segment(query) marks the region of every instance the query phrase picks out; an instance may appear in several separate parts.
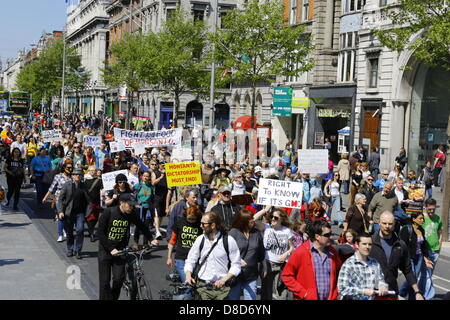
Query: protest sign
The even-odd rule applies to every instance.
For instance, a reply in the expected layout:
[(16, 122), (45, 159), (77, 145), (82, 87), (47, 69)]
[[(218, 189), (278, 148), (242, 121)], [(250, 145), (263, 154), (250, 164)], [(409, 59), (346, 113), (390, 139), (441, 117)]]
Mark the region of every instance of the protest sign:
[(118, 170), (120, 171), (115, 171), (107, 173), (103, 173), (102, 175), (102, 179), (104, 188), (104, 190), (111, 190), (114, 188), (115, 184), (115, 179), (117, 175), (122, 174), (128, 176), (128, 171), (126, 170)]
[(145, 132), (147, 131), (134, 131), (116, 128), (114, 128), (114, 140), (118, 142), (122, 142), (127, 148), (131, 148), (133, 143), (142, 143), (147, 148), (152, 147), (175, 146), (179, 146), (181, 143), (182, 129), (175, 129), (155, 131)]
[(328, 149), (298, 149), (298, 170), (303, 173), (310, 174), (321, 174), (328, 173)]
[(134, 175), (129, 173), (128, 175), (127, 173), (128, 183), (131, 184), (134, 188), (134, 185), (139, 183), (139, 177), (138, 177)]
[(175, 159), (179, 161), (191, 161), (192, 159), (192, 152), (191, 148), (176, 148), (172, 150), (171, 157), (172, 160)]
[(125, 150), (127, 150), (126, 149), (125, 145), (121, 142), (117, 142), (111, 141), (110, 143), (109, 141), (110, 147), (110, 152), (113, 153), (119, 152)]
[(145, 149), (146, 149), (145, 145), (144, 145), (141, 143), (134, 143), (131, 145), (134, 150), (134, 154), (137, 155), (141, 155), (145, 153)]
[(261, 178), (260, 182), (257, 201), (256, 203), (260, 205), (269, 205), (279, 207), (283, 207), (301, 209), (302, 203), (303, 183), (286, 181), (267, 179)]
[(49, 142), (62, 141), (62, 134), (61, 130), (46, 130), (48, 131), (43, 131), (41, 132), (42, 136), (44, 142)]
[(165, 164), (166, 175), (168, 187), (184, 186), (191, 185), (202, 184), (201, 173), (201, 167), (200, 162), (196, 161), (190, 161), (192, 162), (169, 163)]
[(102, 137), (100, 136), (84, 136), (83, 141), (84, 139), (84, 145), (87, 146), (85, 147), (90, 146), (94, 148), (100, 148), (102, 143)]

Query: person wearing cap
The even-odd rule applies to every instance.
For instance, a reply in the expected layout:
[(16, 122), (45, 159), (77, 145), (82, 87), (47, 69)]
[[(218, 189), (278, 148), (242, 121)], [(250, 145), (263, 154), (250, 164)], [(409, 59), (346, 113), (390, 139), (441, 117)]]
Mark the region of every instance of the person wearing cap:
[[(105, 209), (100, 216), (98, 227), (99, 249), (98, 255), (99, 285), (99, 300), (118, 300), (125, 277), (125, 270), (126, 260), (118, 255), (119, 251), (124, 249), (128, 244), (128, 235), (130, 232), (130, 225), (134, 224), (151, 242), (155, 246), (159, 245), (158, 241), (153, 239), (151, 232), (146, 227), (135, 212), (136, 201), (134, 196), (130, 193), (122, 193), (117, 199), (118, 205), (111, 207)], [(112, 276), (112, 287), (111, 284), (111, 274)]]
[(129, 185), (127, 176), (124, 174), (118, 174), (115, 179), (116, 184), (115, 185), (112, 190), (109, 191), (106, 195), (105, 206), (110, 207), (116, 206), (120, 203), (118, 203), (118, 198), (120, 194), (127, 193), (132, 193), (132, 190), (130, 185)]
[(385, 183), (388, 182), (389, 172), (388, 170), (383, 170), (381, 175), (380, 179), (376, 180), (374, 186), (378, 188), (379, 191), (382, 191), (384, 188)]
[(224, 185), (219, 188), (218, 193), (219, 200), (217, 204), (210, 210), (219, 215), (223, 223), (223, 225), (227, 230), (231, 229), (234, 219), (235, 215), (240, 211), (241, 207), (238, 205), (232, 202), (231, 193), (232, 191), (230, 187)]
[[(57, 204), (58, 215), (59, 219), (63, 221), (67, 239), (67, 256), (70, 257), (76, 255), (77, 260), (82, 258), (81, 253), (84, 237), (84, 223), (85, 219), (90, 213), (88, 207), (91, 201), (85, 185), (81, 180), (84, 171), (80, 168), (75, 168), (72, 173), (72, 180), (67, 181), (62, 187)], [(76, 238), (74, 237), (73, 232), (74, 226), (76, 230)]]
[(229, 176), (231, 172), (231, 171), (225, 168), (218, 168), (220, 169), (216, 170), (216, 176), (213, 180), (210, 186), (211, 189), (215, 189), (216, 190), (220, 188), (220, 186), (225, 185), (229, 186), (232, 182)]
[(253, 179), (254, 179), (256, 183), (256, 187), (260, 188), (259, 187), (259, 183), (261, 176), (262, 178), (262, 173), (263, 171), (261, 166), (256, 166), (254, 169), (254, 174)]

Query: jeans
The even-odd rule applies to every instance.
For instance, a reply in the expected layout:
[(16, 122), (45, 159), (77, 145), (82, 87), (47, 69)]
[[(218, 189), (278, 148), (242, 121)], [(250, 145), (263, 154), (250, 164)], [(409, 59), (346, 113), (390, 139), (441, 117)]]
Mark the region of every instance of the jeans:
[(351, 181), (347, 180), (341, 180), (341, 185), (342, 183), (344, 189), (343, 193), (345, 194), (348, 194), (349, 192), (349, 182)]
[[(412, 269), (416, 277), (419, 290), (424, 294), (426, 281), (427, 273), (427, 268), (424, 260), (424, 256), (421, 254), (414, 259), (411, 259), (411, 263)], [(402, 285), (399, 291), (399, 295), (406, 297), (408, 294), (408, 300), (415, 300), (415, 296), (414, 292), (412, 288), (406, 280)]]
[(378, 180), (378, 176), (380, 171), (379, 168), (376, 168), (371, 171), (371, 175), (374, 177), (375, 181)]
[(257, 280), (252, 280), (250, 281), (241, 281), (237, 282), (235, 286), (231, 287), (230, 293), (228, 299), (229, 300), (240, 300), (240, 298), (242, 290), (243, 290), (244, 296), (244, 300), (256, 300), (257, 282)]
[(431, 187), (427, 189), (426, 188), (426, 192), (428, 196), (427, 199), (433, 198), (432, 197), (432, 187)]
[[(68, 251), (81, 252), (83, 244), (84, 238), (84, 229), (85, 213), (81, 213), (64, 218), (64, 228), (66, 232), (67, 242), (67, 247)], [(73, 230), (75, 225), (76, 235), (74, 238)]]
[(41, 208), (42, 206), (42, 200), (47, 192), (50, 186), (42, 181), (43, 180), (43, 176), (36, 176), (35, 187), (36, 185), (36, 199), (38, 208)]
[(184, 271), (185, 261), (186, 260), (176, 259), (175, 260), (175, 268), (178, 274), (180, 275), (181, 281), (183, 284), (186, 280), (186, 276)]
[(433, 285), (432, 278), (432, 274), (433, 276), (434, 269), (438, 260), (439, 255), (439, 251), (433, 251), (429, 250), (429, 260), (434, 263), (432, 268), (427, 268), (427, 273), (425, 285), (424, 294), (425, 299), (429, 300), (435, 297), (435, 289)]
[(332, 208), (329, 209), (329, 216), (331, 220), (332, 214), (333, 210), (334, 211), (336, 216), (337, 216), (337, 219), (333, 219), (338, 221), (338, 225), (339, 225), (343, 224), (344, 220), (343, 212), (341, 210), (341, 200), (340, 196), (336, 196), (338, 197), (333, 197), (331, 198)]

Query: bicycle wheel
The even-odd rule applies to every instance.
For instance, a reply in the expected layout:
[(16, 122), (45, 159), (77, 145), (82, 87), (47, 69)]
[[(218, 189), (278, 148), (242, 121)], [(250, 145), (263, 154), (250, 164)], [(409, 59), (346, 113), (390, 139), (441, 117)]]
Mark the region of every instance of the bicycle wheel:
[(152, 300), (152, 296), (150, 288), (146, 280), (143, 276), (137, 278), (137, 300)]

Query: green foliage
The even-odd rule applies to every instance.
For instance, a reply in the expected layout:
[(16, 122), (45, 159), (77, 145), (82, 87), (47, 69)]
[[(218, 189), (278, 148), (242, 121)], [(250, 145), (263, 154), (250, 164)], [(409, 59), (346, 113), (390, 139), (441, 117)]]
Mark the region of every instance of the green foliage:
[[(273, 81), (276, 75), (287, 76), (295, 76), (312, 68), (312, 61), (306, 58), (313, 48), (308, 38), (304, 34), (304, 26), (288, 26), (287, 21), (284, 17), (284, 5), (279, 1), (272, 1), (260, 4), (258, 0), (251, 0), (245, 6), (245, 10), (236, 9), (227, 14), (224, 20), (224, 29), (218, 30), (216, 36), (212, 35), (212, 39), (215, 44), (215, 58), (223, 71), (232, 70), (231, 77), (233, 81), (240, 83), (250, 83), (254, 84), (260, 81)], [(298, 66), (292, 63), (298, 61)]]
[[(388, 14), (389, 18), (394, 22), (394, 28), (388, 30), (382, 29), (375, 32), (381, 43), (390, 49), (396, 51), (401, 51), (408, 49), (414, 51), (413, 55), (428, 65), (433, 66), (441, 66), (450, 71), (450, 12), (447, 0), (399, 0), (399, 10), (393, 11)], [(421, 34), (413, 42), (411, 39), (415, 34)]]
[[(64, 48), (63, 40), (55, 40), (40, 54), (38, 58), (25, 66), (18, 75), (17, 80), (17, 86), (19, 90), (26, 91), (32, 94), (34, 99), (40, 100), (45, 98), (49, 99), (60, 95), (62, 84), (63, 56)], [(67, 89), (84, 86), (90, 77), (87, 73), (82, 77), (77, 76), (76, 72), (81, 65), (80, 58), (74, 48), (66, 46), (66, 61), (65, 84)]]

